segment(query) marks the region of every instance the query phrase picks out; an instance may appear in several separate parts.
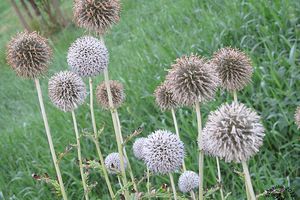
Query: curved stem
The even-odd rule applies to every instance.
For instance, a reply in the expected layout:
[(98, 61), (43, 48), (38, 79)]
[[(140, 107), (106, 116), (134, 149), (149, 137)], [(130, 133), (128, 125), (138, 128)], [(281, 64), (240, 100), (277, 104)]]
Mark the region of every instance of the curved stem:
[(220, 189), (221, 200), (224, 200), (223, 187), (222, 183), (221, 174), (219, 162), (219, 158), (217, 156), (216, 159), (217, 164), (218, 176), (218, 181)]
[(77, 145), (77, 149), (79, 165), (81, 177), (84, 190), (84, 195), (86, 200), (88, 200), (89, 199), (88, 194), (88, 189), (86, 183), (86, 179), (83, 168), (82, 157), (81, 153), (80, 138), (78, 130), (76, 118), (75, 113), (76, 112), (72, 111), (72, 116), (74, 128), (76, 137)]
[(115, 197), (115, 196), (110, 182), (106, 168), (105, 169), (105, 164), (102, 152), (101, 151), (98, 141), (97, 130), (95, 118), (94, 112), (93, 101), (93, 88), (92, 79), (90, 78), (89, 77), (90, 95), (90, 107), (92, 122), (93, 129), (94, 135), (94, 141), (96, 148), (97, 153), (100, 160), (101, 167), (103, 172), (106, 183), (111, 197), (113, 200)]
[(39, 79), (34, 79), (37, 92), (42, 116), (45, 128), (47, 138), (51, 154), (53, 163), (55, 168), (58, 181), (61, 191), (62, 196), (64, 200), (66, 200), (68, 199), (66, 194), (63, 182), (62, 177), (58, 163), (54, 147), (50, 130), (46, 113), (43, 101), (42, 93), (39, 81)]
[(256, 199), (255, 195), (251, 181), (251, 179), (247, 164), (244, 160), (242, 163), (242, 164), (245, 177), (246, 186), (247, 186), (249, 194), (251, 200), (255, 200)]
[(174, 199), (175, 200), (177, 200), (177, 197), (175, 185), (174, 181), (173, 176), (170, 172), (169, 175), (172, 188)]
[(192, 200), (196, 200), (196, 197), (194, 191), (193, 190), (191, 191), (190, 192)]

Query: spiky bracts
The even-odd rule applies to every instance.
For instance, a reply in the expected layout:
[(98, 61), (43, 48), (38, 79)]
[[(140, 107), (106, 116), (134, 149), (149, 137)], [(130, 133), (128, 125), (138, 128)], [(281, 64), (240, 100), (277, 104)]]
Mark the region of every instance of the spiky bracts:
[[(119, 153), (113, 152), (115, 153), (111, 153), (106, 157), (104, 163), (105, 161), (105, 166), (110, 174), (114, 174), (121, 173), (121, 169), (120, 158)], [(127, 163), (125, 157), (123, 158), (125, 167), (126, 169)]]
[(169, 85), (175, 101), (182, 105), (190, 106), (197, 102), (203, 102), (208, 101), (213, 99), (219, 84), (219, 79), (214, 67), (208, 64), (206, 60), (195, 55), (189, 56), (184, 56), (178, 59), (176, 59), (176, 63), (172, 65), (172, 68), (169, 72), (166, 78)]
[(134, 156), (138, 159), (143, 160), (144, 158), (144, 146), (147, 139), (148, 138), (140, 137), (142, 138), (137, 138), (133, 144), (133, 150)]
[(159, 86), (157, 87), (154, 93), (156, 103), (159, 107), (162, 111), (167, 110), (173, 109), (177, 107), (177, 103), (174, 99), (173, 97), (173, 93), (171, 92), (170, 88), (166, 82), (164, 82)]
[(184, 145), (182, 141), (174, 134), (168, 131), (164, 130), (157, 130), (148, 136), (144, 148), (144, 160), (149, 170), (155, 173), (164, 174), (173, 172), (178, 169), (181, 165), (183, 161), (185, 153), (184, 152)]
[(255, 111), (247, 107), (241, 103), (237, 103), (227, 104), (227, 103), (222, 105), (215, 111), (209, 114), (207, 123), (203, 130), (203, 137), (202, 144), (205, 152), (218, 157), (225, 159), (226, 162), (231, 162), (231, 161), (239, 163), (243, 161), (247, 161), (250, 157), (256, 154), (259, 150), (263, 143), (263, 139), (265, 135), (263, 126), (260, 122), (260, 118)]
[[(125, 95), (123, 85), (119, 82), (114, 80), (110, 80), (109, 83), (111, 91), (114, 108), (116, 108), (120, 107), (125, 100)], [(96, 97), (98, 102), (103, 108), (108, 109), (110, 108), (109, 103), (107, 92), (107, 90), (105, 82), (104, 82), (97, 86), (96, 93)]]
[(73, 72), (77, 73), (80, 77), (89, 77), (98, 75), (102, 72), (108, 67), (109, 59), (109, 54), (107, 49), (103, 41), (101, 41), (96, 38), (89, 36), (84, 36), (79, 38), (73, 43), (71, 45), (68, 51), (67, 60), (68, 64)]
[(218, 73), (221, 80), (221, 87), (229, 91), (238, 91), (244, 88), (247, 84), (251, 82), (251, 78), (253, 71), (253, 70), (250, 58), (244, 53), (238, 50), (239, 49), (235, 49), (228, 47), (221, 49), (214, 53), (214, 55), (212, 59), (212, 64), (216, 66), (216, 69)]
[(51, 101), (56, 107), (65, 112), (72, 111), (78, 107), (79, 105), (83, 104), (86, 97), (87, 96), (86, 89), (85, 85), (82, 79), (78, 75), (73, 72), (68, 71), (64, 71), (56, 74), (52, 77), (50, 79), (48, 85), (48, 89), (49, 97)]
[(295, 112), (294, 119), (295, 117), (295, 122), (298, 127), (299, 130), (300, 128), (300, 106), (298, 106)]
[(18, 34), (14, 37), (10, 41), (7, 46), (7, 62), (16, 73), (20, 77), (32, 79), (36, 78), (42, 75), (47, 71), (48, 67), (52, 54), (52, 50), (48, 44), (46, 39), (41, 36), (36, 32), (31, 32), (25, 31)]
[(199, 178), (198, 174), (192, 171), (185, 171), (180, 175), (178, 183), (179, 190), (184, 193), (190, 192), (191, 191), (199, 187)]
[(118, 0), (75, 0), (74, 7), (74, 15), (75, 23), (80, 27), (85, 28), (91, 31), (94, 31), (98, 33), (103, 34), (104, 33), (120, 20), (120, 1)]

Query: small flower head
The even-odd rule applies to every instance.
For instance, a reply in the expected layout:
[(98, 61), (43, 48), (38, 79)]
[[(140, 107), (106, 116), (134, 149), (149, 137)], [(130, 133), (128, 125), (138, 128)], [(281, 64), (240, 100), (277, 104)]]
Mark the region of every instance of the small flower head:
[(84, 83), (82, 79), (78, 75), (73, 72), (67, 71), (63, 71), (56, 74), (52, 77), (50, 79), (48, 85), (48, 89), (49, 97), (52, 102), (56, 107), (65, 112), (72, 111), (78, 107), (79, 105), (83, 104), (87, 94), (86, 93), (86, 88)]
[(192, 171), (186, 171), (180, 175), (178, 183), (179, 190), (184, 193), (190, 192), (191, 191), (197, 188), (198, 188), (199, 184), (199, 178), (198, 174)]
[(229, 104), (225, 103), (219, 108), (215, 111), (209, 114), (208, 120), (204, 129), (203, 130), (203, 139), (201, 144), (203, 144), (204, 151), (214, 156), (217, 156), (221, 158), (224, 158), (226, 162), (237, 162), (246, 161), (252, 156), (256, 154), (259, 150), (263, 143), (264, 131), (264, 127), (260, 122), (260, 118), (255, 111), (246, 107), (246, 106), (240, 103), (235, 103)]
[(80, 27), (85, 28), (91, 31), (95, 31), (96, 32), (102, 34), (104, 33), (120, 20), (120, 4), (119, 0), (75, 0), (74, 9), (74, 13), (75, 23)]
[[(119, 153), (110, 153), (105, 159), (105, 166), (110, 174), (116, 174), (121, 172), (121, 166)], [(125, 168), (127, 167), (127, 163), (125, 157), (123, 158), (124, 162)]]
[(80, 77), (89, 77), (98, 75), (102, 72), (108, 67), (109, 57), (108, 51), (104, 43), (96, 38), (89, 36), (84, 36), (77, 39), (70, 47), (68, 51), (67, 60), (68, 64), (73, 72), (77, 73)]
[(148, 138), (140, 137), (142, 138), (137, 138), (134, 143), (133, 146), (133, 150), (134, 156), (138, 159), (143, 160), (144, 158), (144, 146), (147, 139)]
[(225, 89), (229, 91), (233, 91), (236, 90), (238, 91), (243, 89), (247, 84), (251, 82), (251, 78), (253, 71), (250, 58), (244, 53), (236, 49), (235, 49), (227, 47), (221, 49), (215, 53), (212, 60), (213, 66), (214, 64), (221, 80), (221, 86)]
[(16, 73), (18, 76), (31, 79), (36, 78), (44, 74), (47, 70), (51, 59), (52, 51), (48, 44), (46, 39), (41, 36), (36, 32), (29, 32), (25, 31), (20, 33), (13, 38), (9, 43), (7, 47), (7, 62)]
[(154, 93), (155, 97), (156, 103), (160, 108), (162, 110), (169, 110), (173, 108), (176, 108), (177, 104), (177, 103), (173, 98), (173, 94), (170, 90), (170, 88), (167, 83), (168, 82), (164, 82), (164, 83), (157, 87)]
[(149, 135), (145, 143), (144, 150), (144, 160), (147, 166), (151, 171), (155, 173), (164, 174), (173, 172), (178, 169), (181, 165), (183, 161), (184, 157), (184, 145), (182, 141), (174, 134), (168, 131), (164, 130), (158, 130)]
[(180, 104), (189, 106), (199, 101), (202, 102), (208, 101), (213, 99), (219, 83), (219, 79), (214, 67), (207, 63), (206, 60), (195, 55), (189, 56), (184, 56), (176, 60), (176, 63), (172, 67), (167, 76), (167, 81), (173, 94), (174, 100)]
[[(123, 85), (119, 82), (114, 80), (110, 80), (109, 83), (112, 96), (113, 104), (114, 108), (117, 108), (121, 106), (125, 100), (125, 95)], [(105, 82), (104, 82), (97, 86), (96, 93), (96, 97), (98, 102), (103, 108), (108, 109), (110, 108), (109, 103), (107, 92), (107, 90)]]
[(298, 126), (298, 129), (300, 129), (300, 106), (297, 107), (297, 108), (294, 116), (296, 125)]

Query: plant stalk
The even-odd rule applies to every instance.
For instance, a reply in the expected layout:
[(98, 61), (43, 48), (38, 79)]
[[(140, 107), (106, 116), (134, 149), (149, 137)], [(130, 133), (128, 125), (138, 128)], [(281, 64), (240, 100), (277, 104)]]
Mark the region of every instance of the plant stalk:
[(251, 179), (247, 164), (245, 161), (242, 161), (242, 164), (245, 177), (246, 185), (248, 189), (249, 195), (251, 200), (255, 200), (256, 199), (255, 195), (251, 181)]
[(191, 191), (190, 192), (192, 200), (196, 200), (196, 197), (194, 191), (193, 190)]
[(216, 157), (217, 166), (218, 174), (218, 181), (220, 188), (220, 190), (221, 200), (224, 200), (223, 187), (222, 183), (221, 172), (219, 163), (219, 159), (220, 158)]
[(48, 141), (49, 146), (52, 158), (53, 163), (56, 171), (57, 179), (58, 177), (58, 182), (60, 186), (62, 196), (64, 200), (66, 200), (68, 199), (66, 194), (65, 189), (63, 182), (62, 177), (58, 163), (57, 158), (54, 147), (50, 130), (47, 117), (43, 100), (41, 88), (40, 84), (39, 79), (35, 79), (35, 83), (37, 92), (42, 116), (45, 128), (46, 134)]
[(150, 197), (150, 172), (148, 166), (147, 168), (147, 190), (149, 197), (148, 199), (152, 199)]
[(175, 200), (177, 200), (177, 197), (175, 185), (173, 176), (170, 172), (169, 174), (170, 180), (173, 193), (174, 199)]

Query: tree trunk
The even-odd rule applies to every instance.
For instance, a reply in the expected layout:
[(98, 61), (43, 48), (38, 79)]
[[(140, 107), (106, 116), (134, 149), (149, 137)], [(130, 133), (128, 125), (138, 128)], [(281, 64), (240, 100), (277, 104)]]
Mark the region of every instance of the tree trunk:
[(15, 1), (16, 0), (11, 0), (12, 5), (16, 13), (17, 14), (20, 21), (23, 26), (26, 30), (30, 31), (30, 27), (23, 16), (18, 7)]

